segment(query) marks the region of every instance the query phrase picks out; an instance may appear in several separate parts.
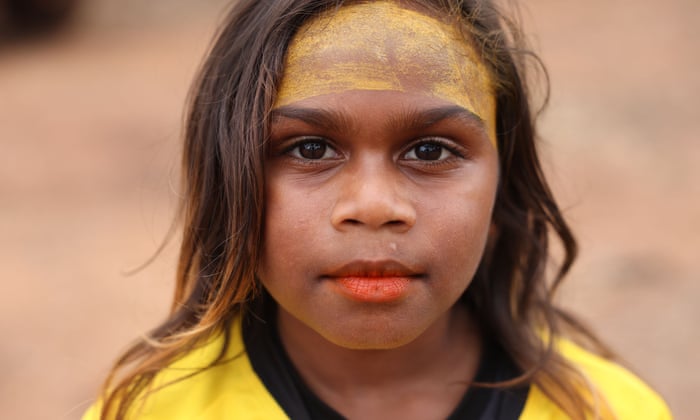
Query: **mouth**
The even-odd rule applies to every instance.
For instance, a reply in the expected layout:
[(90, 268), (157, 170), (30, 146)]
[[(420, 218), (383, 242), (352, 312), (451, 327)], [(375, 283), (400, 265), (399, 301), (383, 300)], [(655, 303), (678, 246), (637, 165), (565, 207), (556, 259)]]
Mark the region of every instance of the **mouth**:
[(422, 277), (421, 269), (412, 268), (396, 260), (357, 260), (348, 263), (340, 267), (329, 272), (323, 277), (332, 278), (352, 277), (373, 278), (406, 277)]
[(407, 295), (412, 281), (419, 279), (424, 276), (420, 271), (409, 267), (397, 261), (391, 260), (381, 261), (354, 261), (344, 265), (322, 277), (333, 282), (336, 291), (343, 296), (355, 301), (373, 303), (385, 303), (399, 300)]

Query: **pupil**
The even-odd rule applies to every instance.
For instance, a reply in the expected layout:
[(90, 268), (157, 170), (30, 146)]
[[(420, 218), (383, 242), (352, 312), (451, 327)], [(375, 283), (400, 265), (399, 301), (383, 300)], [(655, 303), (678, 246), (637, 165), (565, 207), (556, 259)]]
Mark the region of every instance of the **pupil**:
[(416, 157), (422, 160), (435, 160), (439, 159), (442, 153), (442, 146), (436, 144), (430, 143), (426, 143), (417, 146), (415, 151)]
[(319, 159), (323, 157), (325, 153), (327, 145), (317, 142), (309, 142), (301, 145), (300, 152), (301, 156), (307, 159)]

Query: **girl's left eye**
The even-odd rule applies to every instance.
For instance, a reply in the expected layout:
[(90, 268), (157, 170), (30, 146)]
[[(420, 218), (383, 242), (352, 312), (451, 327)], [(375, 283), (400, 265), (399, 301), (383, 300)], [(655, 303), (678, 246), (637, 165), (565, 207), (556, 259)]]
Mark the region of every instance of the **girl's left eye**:
[(308, 138), (310, 139), (305, 139), (298, 142), (288, 149), (289, 154), (296, 158), (306, 160), (313, 160), (332, 159), (338, 157), (338, 153), (324, 140), (320, 138)]
[(412, 147), (408, 152), (404, 154), (404, 159), (410, 160), (433, 161), (440, 161), (445, 160), (454, 155), (455, 154), (445, 146), (437, 142), (422, 142)]

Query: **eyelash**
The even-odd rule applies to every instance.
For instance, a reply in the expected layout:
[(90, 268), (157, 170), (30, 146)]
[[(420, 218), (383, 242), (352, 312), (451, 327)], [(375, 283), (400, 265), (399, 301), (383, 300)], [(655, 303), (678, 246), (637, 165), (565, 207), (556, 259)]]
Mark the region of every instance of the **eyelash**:
[[(322, 144), (326, 149), (324, 151), (324, 155), (330, 150), (339, 155), (336, 149), (331, 145), (329, 141), (321, 137), (308, 136), (299, 138), (283, 150), (283, 154), (290, 156), (298, 160), (311, 164), (328, 159), (323, 159), (323, 156), (317, 159), (306, 158), (300, 154), (300, 147), (305, 144), (314, 143)], [(294, 151), (297, 151), (296, 157)]]
[(466, 157), (465, 151), (451, 142), (449, 142), (438, 137), (423, 137), (409, 146), (409, 148), (401, 155), (404, 156), (410, 152), (413, 151), (421, 145), (430, 144), (436, 145), (440, 147), (445, 151), (452, 155), (445, 158), (446, 159), (433, 160), (411, 159), (409, 160), (416, 160), (424, 163), (437, 164), (450, 160), (450, 157), (455, 157), (463, 159)]
[[(450, 160), (451, 157), (466, 159), (466, 153), (462, 148), (455, 145), (438, 137), (423, 137), (411, 144), (401, 155), (402, 160), (422, 162), (420, 164), (438, 165)], [(341, 155), (332, 144), (327, 139), (320, 137), (309, 136), (299, 138), (283, 150), (282, 154), (289, 156), (303, 162), (310, 164), (315, 164), (329, 159), (322, 156), (317, 159), (307, 158), (301, 155), (300, 148), (303, 144), (316, 143), (321, 144), (328, 149), (323, 151), (324, 155), (330, 150), (337, 155)], [(420, 146), (427, 144), (432, 144), (441, 147), (445, 151), (452, 155), (442, 159), (431, 160), (427, 159), (405, 159), (404, 156), (413, 151)]]

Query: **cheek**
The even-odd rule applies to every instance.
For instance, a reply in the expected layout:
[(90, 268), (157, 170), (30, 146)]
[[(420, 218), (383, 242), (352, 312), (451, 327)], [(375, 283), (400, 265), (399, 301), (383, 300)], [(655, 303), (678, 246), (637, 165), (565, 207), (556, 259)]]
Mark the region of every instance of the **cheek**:
[(429, 237), (430, 244), (434, 254), (434, 259), (440, 262), (440, 269), (444, 271), (449, 278), (454, 278), (456, 282), (462, 284), (470, 281), (483, 255), (491, 225), (492, 216), (495, 194), (495, 181), (475, 188), (460, 192), (453, 192), (451, 200), (434, 200), (445, 204), (428, 211), (436, 220), (431, 229), (432, 233)]
[(477, 209), (467, 210), (450, 216), (451, 223), (445, 223), (433, 236), (433, 249), (440, 250), (440, 254), (436, 258), (442, 260), (442, 266), (455, 272), (473, 271), (480, 261), (485, 246), (491, 220), (491, 213)]
[(307, 251), (319, 240), (318, 223), (324, 212), (318, 200), (309, 199), (307, 194), (296, 191), (292, 185), (276, 185), (272, 184), (267, 188), (266, 193), (265, 228), (263, 254), (259, 273), (261, 279), (278, 277), (279, 273), (284, 273), (288, 267), (298, 267), (300, 262), (313, 256)]

